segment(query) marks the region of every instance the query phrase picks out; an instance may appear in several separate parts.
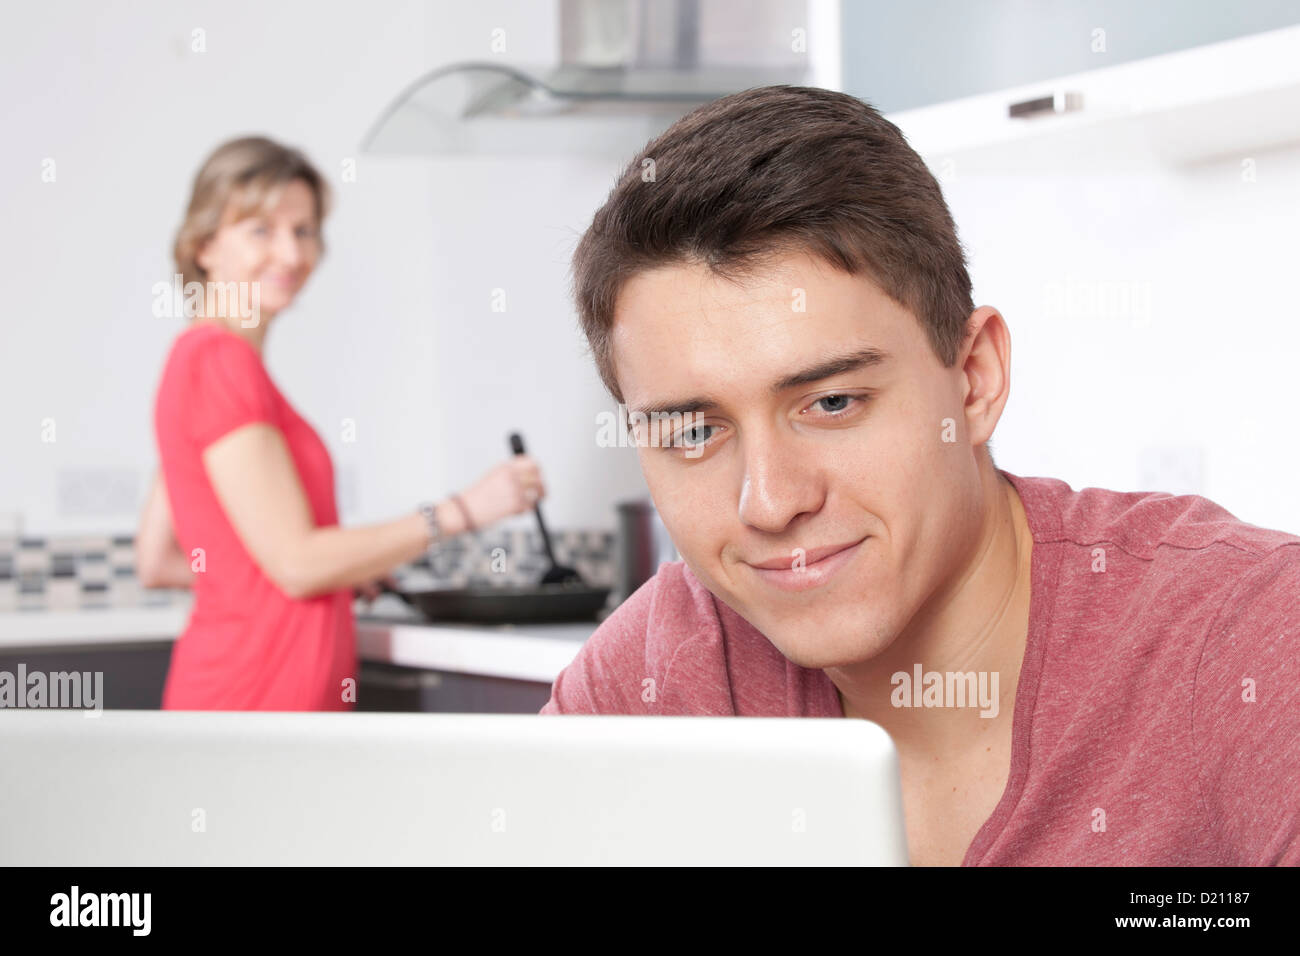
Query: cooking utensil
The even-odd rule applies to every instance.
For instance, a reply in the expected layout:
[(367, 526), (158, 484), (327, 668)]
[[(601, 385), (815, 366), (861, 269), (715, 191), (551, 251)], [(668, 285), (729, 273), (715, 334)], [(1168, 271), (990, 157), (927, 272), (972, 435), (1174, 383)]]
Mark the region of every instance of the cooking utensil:
[[(604, 607), (612, 589), (588, 586), (575, 569), (559, 564), (539, 506), (535, 502), (534, 510), (550, 566), (538, 585), (476, 586), (461, 588), (435, 588), (416, 591), (405, 591), (381, 581), (381, 589), (396, 595), (430, 621), (454, 621), (484, 623), (535, 623), (592, 620)], [(524, 454), (523, 438), (517, 433), (511, 433), (510, 446), (515, 454)]]
[(383, 589), (396, 595), (432, 622), (453, 621), (489, 624), (510, 623), (538, 623), (592, 620), (605, 605), (610, 592), (610, 588), (596, 588), (570, 582), (562, 584), (544, 584), (533, 586), (483, 586), (464, 588), (436, 588), (417, 591), (402, 591), (384, 583)]
[[(575, 569), (557, 564), (552, 543), (541, 512), (540, 503), (535, 503), (533, 509), (535, 513), (550, 566), (541, 579), (541, 585), (556, 584), (572, 584), (579, 587), (586, 587), (586, 584)], [(522, 436), (518, 433), (511, 433), (509, 437), (510, 446), (515, 455), (525, 454)]]

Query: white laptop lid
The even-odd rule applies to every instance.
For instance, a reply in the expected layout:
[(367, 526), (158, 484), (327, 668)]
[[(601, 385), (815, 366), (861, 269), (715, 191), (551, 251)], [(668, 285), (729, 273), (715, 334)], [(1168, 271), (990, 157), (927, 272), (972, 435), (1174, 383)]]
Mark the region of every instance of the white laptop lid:
[(906, 865), (907, 856), (897, 758), (893, 743), (880, 726), (858, 719), (113, 711), (90, 717), (80, 710), (0, 711), (0, 865), (535, 865), (598, 864), (633, 865)]

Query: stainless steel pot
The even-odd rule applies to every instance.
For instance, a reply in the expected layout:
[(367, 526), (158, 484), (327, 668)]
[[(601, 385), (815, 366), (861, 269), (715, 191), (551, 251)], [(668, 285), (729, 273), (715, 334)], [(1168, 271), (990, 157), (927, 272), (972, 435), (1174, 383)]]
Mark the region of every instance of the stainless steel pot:
[(680, 560), (679, 554), (654, 506), (653, 501), (647, 498), (618, 503), (617, 507), (619, 522), (618, 555), (616, 583), (616, 599), (621, 603), (655, 574), (660, 564)]

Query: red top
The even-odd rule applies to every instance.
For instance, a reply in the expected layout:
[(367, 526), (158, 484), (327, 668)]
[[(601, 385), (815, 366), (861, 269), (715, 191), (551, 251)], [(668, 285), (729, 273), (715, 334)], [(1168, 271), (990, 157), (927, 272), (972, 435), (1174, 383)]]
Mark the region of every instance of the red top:
[(174, 646), (163, 698), (163, 709), (206, 710), (351, 710), (357, 669), (351, 589), (300, 600), (289, 598), (257, 565), (239, 539), (211, 486), (200, 455), (205, 447), (236, 428), (256, 421), (272, 424), (283, 434), (318, 527), (337, 525), (333, 470), (328, 451), (313, 428), (296, 412), (272, 382), (256, 349), (233, 331), (206, 322), (193, 325), (174, 339), (154, 401), (155, 433), (177, 541), (195, 569), (194, 602), (188, 625)]
[[(1014, 705), (1009, 777), (1002, 797), (965, 852), (964, 865), (1300, 866), (1300, 671), (1295, 610), (1300, 593), (1300, 536), (1247, 524), (1203, 496), (1072, 488), (1060, 479), (1016, 476), (1001, 469), (1022, 499), (1033, 540), (1030, 627)], [(835, 687), (824, 671), (795, 665), (735, 610), (708, 591), (685, 562), (667, 563), (604, 621), (557, 680), (542, 714), (583, 714), (844, 717)]]

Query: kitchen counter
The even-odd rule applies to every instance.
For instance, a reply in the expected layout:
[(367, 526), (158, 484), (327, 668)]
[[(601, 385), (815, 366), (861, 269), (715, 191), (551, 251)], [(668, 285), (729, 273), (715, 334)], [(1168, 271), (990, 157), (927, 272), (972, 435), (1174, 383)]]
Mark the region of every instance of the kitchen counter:
[(173, 641), (185, 627), (190, 608), (190, 601), (179, 601), (168, 605), (87, 609), (11, 611), (0, 613), (0, 648), (26, 648), (147, 641)]
[(505, 678), (550, 684), (571, 661), (598, 626), (596, 622), (578, 623), (511, 625), (431, 624), (362, 619), (357, 622), (358, 655), (360, 659), (417, 668)]
[[(358, 603), (356, 627), (359, 659), (414, 668), (550, 683), (573, 658), (599, 622), (515, 625), (429, 624), (406, 612), (405, 606), (384, 595), (369, 608)], [(27, 649), (53, 650), (64, 647), (174, 641), (185, 627), (191, 605), (187, 599), (169, 605), (126, 608), (8, 612), (0, 613), (0, 650)]]

